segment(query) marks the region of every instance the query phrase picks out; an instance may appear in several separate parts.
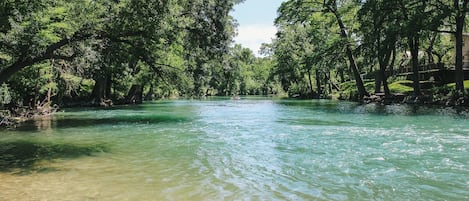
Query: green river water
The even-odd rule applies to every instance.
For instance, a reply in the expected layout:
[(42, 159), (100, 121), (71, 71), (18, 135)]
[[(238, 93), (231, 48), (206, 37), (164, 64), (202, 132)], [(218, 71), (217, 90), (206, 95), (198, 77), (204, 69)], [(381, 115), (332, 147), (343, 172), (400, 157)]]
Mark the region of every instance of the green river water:
[(400, 200), (469, 200), (469, 112), (452, 109), (420, 107), (400, 105), (382, 106), (330, 101), (300, 101), (245, 97), (240, 100), (221, 99), (158, 101), (136, 106), (120, 106), (109, 109), (66, 109), (48, 120), (29, 122), (15, 130), (0, 130), (0, 200), (177, 200)]

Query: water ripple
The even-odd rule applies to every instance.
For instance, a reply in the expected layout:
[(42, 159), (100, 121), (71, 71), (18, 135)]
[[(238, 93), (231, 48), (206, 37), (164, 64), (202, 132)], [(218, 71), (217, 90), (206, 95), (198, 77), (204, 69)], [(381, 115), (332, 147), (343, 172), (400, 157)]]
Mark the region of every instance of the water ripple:
[(236, 101), (222, 99), (201, 101), (165, 101), (146, 104), (138, 107), (127, 107), (109, 110), (80, 110), (61, 113), (48, 129), (41, 124), (41, 129), (26, 128), (21, 131), (8, 131), (0, 140), (25, 139), (60, 140), (68, 143), (97, 141), (112, 145), (109, 151), (99, 155), (67, 160), (40, 161), (41, 166), (55, 168), (59, 171), (18, 176), (0, 172), (2, 199), (11, 200), (240, 200), (469, 200), (469, 155), (467, 145), (469, 141), (469, 125), (463, 111), (445, 108), (429, 108), (400, 105), (382, 106), (329, 101), (301, 101), (262, 99), (244, 99)]

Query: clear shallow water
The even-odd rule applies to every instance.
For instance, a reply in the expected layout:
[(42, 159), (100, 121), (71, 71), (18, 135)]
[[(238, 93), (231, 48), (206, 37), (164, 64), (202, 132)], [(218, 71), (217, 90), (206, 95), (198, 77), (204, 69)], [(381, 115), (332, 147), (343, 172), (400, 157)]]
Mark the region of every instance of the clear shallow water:
[[(467, 112), (450, 109), (401, 106), (358, 105), (353, 103), (326, 101), (296, 101), (249, 98), (237, 101), (222, 99), (199, 101), (159, 101), (139, 106), (119, 107), (108, 110), (87, 110), (69, 109), (50, 120), (31, 122), (15, 131), (1, 131), (0, 140), (4, 147), (20, 146), (15, 142), (21, 142), (37, 148), (32, 151), (33, 160), (19, 161), (0, 171), (0, 200), (469, 200), (469, 121)], [(70, 150), (63, 147), (75, 147)]]

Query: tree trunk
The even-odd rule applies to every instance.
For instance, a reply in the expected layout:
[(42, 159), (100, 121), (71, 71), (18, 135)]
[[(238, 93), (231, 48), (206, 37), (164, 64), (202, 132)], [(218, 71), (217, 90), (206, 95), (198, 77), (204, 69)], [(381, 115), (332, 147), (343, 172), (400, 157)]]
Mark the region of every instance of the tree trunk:
[(411, 52), (412, 69), (413, 73), (413, 82), (414, 94), (416, 97), (421, 95), (420, 85), (419, 81), (419, 65), (418, 61), (419, 43), (419, 37), (417, 36), (412, 36), (408, 38), (408, 44), (410, 48)]
[(426, 49), (426, 53), (428, 58), (428, 64), (434, 64), (433, 51), (433, 49), (437, 36), (439, 33), (435, 32), (435, 33), (432, 34), (434, 35), (431, 35), (429, 47)]
[(106, 74), (105, 92), (104, 90), (105, 94), (104, 95), (106, 98), (110, 98), (111, 97), (112, 81), (112, 75), (108, 74), (107, 76)]
[(51, 59), (50, 62), (51, 66), (50, 69), (50, 73), (51, 75), (49, 79), (49, 83), (47, 95), (47, 103), (50, 107), (51, 104), (51, 100), (52, 92), (51, 84), (53, 81), (53, 76), (54, 78), (53, 74), (54, 64), (55, 60), (53, 59)]
[(318, 96), (319, 98), (322, 94), (321, 83), (320, 78), (320, 74), (318, 69), (316, 69), (315, 71), (315, 75), (317, 90)]
[(99, 104), (102, 103), (105, 98), (107, 98), (106, 95), (106, 78), (99, 77), (101, 78), (95, 78), (95, 84), (92, 91), (91, 98), (92, 102)]
[(382, 84), (384, 89), (385, 97), (389, 97), (390, 95), (390, 91), (388, 85), (386, 72), (386, 68), (388, 65), (391, 59), (391, 55), (393, 54), (393, 50), (391, 48), (396, 49), (392, 46), (394, 46), (394, 44), (386, 44), (385, 52), (382, 52), (382, 50), (380, 50), (379, 57), (379, 71), (378, 73), (381, 80), (380, 80)]
[(134, 84), (130, 89), (126, 97), (125, 102), (129, 104), (139, 104), (143, 103), (143, 87), (142, 85), (138, 85)]
[(154, 86), (152, 82), (150, 82), (150, 88), (148, 93), (145, 97), (145, 100), (154, 100)]
[(84, 34), (85, 30), (80, 30), (76, 32), (70, 37), (66, 37), (59, 41), (55, 43), (50, 45), (43, 50), (41, 54), (35, 57), (28, 59), (22, 60), (22, 58), (26, 58), (30, 55), (18, 55), (19, 60), (7, 67), (0, 71), (0, 84), (7, 82), (10, 77), (24, 68), (45, 60), (53, 58), (60, 58), (60, 56), (54, 55), (54, 52), (59, 49), (73, 42), (84, 40), (94, 35), (91, 34)]
[(387, 77), (385, 71), (386, 73), (386, 65), (380, 65), (380, 70), (379, 72), (383, 86), (385, 95), (385, 97), (389, 97), (390, 96), (390, 92), (387, 80)]
[(381, 67), (380, 65), (380, 70), (375, 73), (375, 93), (380, 93), (381, 91), (381, 86), (382, 86), (381, 84), (383, 80), (383, 79), (381, 71)]
[[(32, 65), (37, 61), (27, 60), (29, 61), (18, 61), (6, 68), (0, 72), (0, 84), (3, 83), (4, 83), (13, 75), (18, 72), (25, 67)], [(43, 60), (47, 59), (48, 58), (44, 58)]]
[(464, 25), (465, 15), (462, 14), (456, 17), (456, 31), (455, 35), (456, 41), (456, 53), (455, 70), (455, 74), (456, 90), (460, 92), (460, 93), (464, 93), (464, 82), (463, 61), (463, 50), (462, 52), (463, 46), (463, 31)]
[(326, 80), (328, 81), (329, 93), (332, 93), (333, 87), (331, 76), (331, 75), (330, 71), (328, 71), (325, 76), (326, 76)]
[(340, 82), (342, 83), (346, 82), (345, 81), (344, 71), (341, 67), (338, 71), (340, 79)]
[(308, 75), (309, 87), (311, 98), (315, 98), (316, 95), (313, 89), (312, 82), (311, 74), (311, 70), (312, 69), (308, 68)]
[(389, 66), (391, 76), (392, 75), (394, 75), (394, 67), (396, 59), (396, 48), (394, 47), (392, 51), (392, 57), (391, 62)]
[[(365, 88), (358, 69), (353, 53), (350, 43), (347, 41), (346, 46), (346, 52), (350, 65), (351, 70), (355, 79), (357, 88), (358, 90), (360, 100), (361, 99), (365, 96), (369, 95)], [(346, 31), (346, 28), (339, 14), (336, 9), (331, 9), (336, 18), (338, 23), (341, 30), (341, 37), (349, 41), (349, 39), (348, 35)]]

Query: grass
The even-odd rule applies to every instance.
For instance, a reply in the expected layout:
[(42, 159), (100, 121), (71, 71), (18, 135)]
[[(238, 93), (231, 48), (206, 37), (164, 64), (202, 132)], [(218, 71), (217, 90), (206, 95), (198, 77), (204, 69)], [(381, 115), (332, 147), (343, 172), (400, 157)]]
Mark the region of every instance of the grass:
[[(356, 85), (355, 81), (346, 81), (348, 82), (341, 83), (340, 86), (341, 90), (345, 92), (346, 91), (356, 90)], [(374, 81), (372, 80), (363, 80), (365, 89), (368, 91), (374, 90)]]
[[(399, 80), (388, 84), (391, 93), (398, 93), (402, 94), (409, 95), (413, 93), (413, 86), (412, 88), (413, 81), (409, 80)], [(357, 92), (355, 81), (349, 81), (340, 84), (341, 92), (338, 92), (338, 94), (346, 95), (341, 98), (345, 98), (350, 96), (350, 94), (356, 94)], [(373, 80), (364, 80), (364, 84), (367, 91), (369, 92), (373, 92), (375, 84)], [(421, 81), (420, 83), (424, 90), (425, 89), (434, 89), (435, 85), (432, 82), (428, 81)], [(443, 87), (449, 89), (454, 89), (455, 87), (455, 83), (450, 83)], [(464, 86), (466, 90), (469, 90), (469, 80), (465, 80), (467, 81), (464, 81)], [(340, 96), (336, 94), (337, 97), (342, 97)]]
[[(465, 80), (464, 83), (464, 87), (465, 89), (469, 89), (469, 80)], [(457, 84), (453, 83), (449, 83), (451, 84), (447, 84), (446, 86), (451, 88), (455, 88), (455, 85)]]
[(388, 86), (391, 93), (396, 93), (409, 94), (413, 92), (413, 88), (409, 86), (411, 86), (413, 82), (409, 80), (401, 80), (389, 84)]
[[(396, 93), (409, 94), (413, 92), (412, 83), (412, 81), (408, 80), (402, 80), (391, 83), (388, 85), (391, 92), (392, 93)], [(356, 88), (355, 81), (349, 81), (341, 84), (340, 86), (342, 90), (342, 92), (347, 93), (352, 91), (356, 91)], [(369, 92), (374, 91), (375, 83), (373, 80), (364, 80), (364, 85), (367, 91)]]

